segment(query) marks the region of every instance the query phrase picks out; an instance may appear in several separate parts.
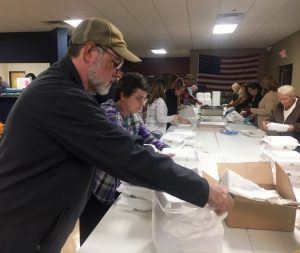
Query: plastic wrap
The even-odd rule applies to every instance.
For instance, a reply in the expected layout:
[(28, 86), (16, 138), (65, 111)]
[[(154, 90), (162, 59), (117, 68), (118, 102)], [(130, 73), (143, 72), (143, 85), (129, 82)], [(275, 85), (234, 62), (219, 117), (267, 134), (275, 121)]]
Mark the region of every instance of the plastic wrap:
[(154, 196), (152, 214), (152, 231), (154, 243), (157, 253), (165, 253), (169, 252), (176, 253), (222, 253), (224, 230), (222, 221), (226, 216), (218, 216), (214, 211), (207, 207), (201, 208), (194, 206), (182, 201), (172, 202), (165, 198), (166, 194), (162, 193), (155, 193)]

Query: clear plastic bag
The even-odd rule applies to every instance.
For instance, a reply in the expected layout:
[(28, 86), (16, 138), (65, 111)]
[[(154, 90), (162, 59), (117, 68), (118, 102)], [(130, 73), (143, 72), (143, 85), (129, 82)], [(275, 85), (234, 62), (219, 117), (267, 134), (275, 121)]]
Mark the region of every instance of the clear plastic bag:
[(154, 243), (157, 253), (207, 253), (222, 253), (223, 249), (223, 244), (224, 228), (222, 222), (225, 216), (219, 216), (209, 207), (200, 208), (188, 204), (184, 202), (180, 204), (172, 205), (169, 203), (162, 200), (160, 193), (155, 193), (152, 211), (152, 234)]

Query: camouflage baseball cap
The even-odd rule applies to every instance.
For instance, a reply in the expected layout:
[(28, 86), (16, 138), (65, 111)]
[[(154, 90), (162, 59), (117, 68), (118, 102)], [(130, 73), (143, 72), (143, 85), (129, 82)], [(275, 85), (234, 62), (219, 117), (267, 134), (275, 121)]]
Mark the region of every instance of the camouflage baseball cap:
[(102, 46), (110, 48), (119, 55), (125, 59), (131, 62), (141, 62), (141, 59), (139, 58), (127, 49), (127, 45), (120, 30), (115, 26), (109, 22), (103, 19), (99, 18), (90, 18), (81, 22), (74, 30), (72, 34), (71, 40), (71, 44), (83, 44), (87, 42), (92, 41)]

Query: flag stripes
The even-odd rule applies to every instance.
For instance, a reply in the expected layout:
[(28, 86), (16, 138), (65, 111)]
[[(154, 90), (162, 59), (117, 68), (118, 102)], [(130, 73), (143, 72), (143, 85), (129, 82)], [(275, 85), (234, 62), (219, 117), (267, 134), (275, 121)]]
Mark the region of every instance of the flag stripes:
[(252, 82), (257, 82), (258, 70), (259, 58), (259, 54), (242, 56), (228, 57), (224, 57), (205, 55), (200, 54), (199, 59), (198, 78), (197, 83), (200, 85), (205, 85), (208, 90), (230, 90), (233, 83), (236, 82), (240, 83), (240, 84)]

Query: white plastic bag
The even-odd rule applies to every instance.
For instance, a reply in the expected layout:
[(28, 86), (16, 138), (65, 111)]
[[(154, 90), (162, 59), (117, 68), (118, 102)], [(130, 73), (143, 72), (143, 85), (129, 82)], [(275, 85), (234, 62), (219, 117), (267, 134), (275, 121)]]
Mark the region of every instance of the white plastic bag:
[(152, 234), (154, 243), (157, 253), (208, 253), (222, 253), (223, 247), (223, 240), (224, 230), (222, 221), (226, 216), (218, 216), (214, 211), (207, 207), (203, 208), (199, 208), (184, 202), (171, 203), (164, 198), (164, 193), (155, 193), (154, 196), (152, 212)]

